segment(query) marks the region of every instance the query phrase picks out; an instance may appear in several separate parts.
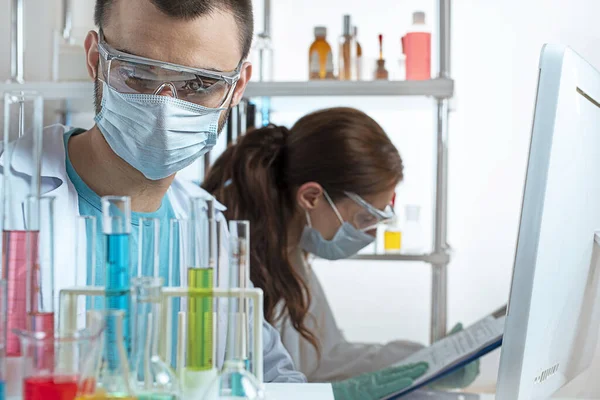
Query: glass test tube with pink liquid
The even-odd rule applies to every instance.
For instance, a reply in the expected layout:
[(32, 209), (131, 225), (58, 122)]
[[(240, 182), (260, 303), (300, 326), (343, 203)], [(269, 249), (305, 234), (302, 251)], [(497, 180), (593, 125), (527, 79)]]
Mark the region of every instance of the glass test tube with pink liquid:
[(29, 207), (36, 207), (39, 203), (29, 204), (29, 197), (39, 198), (40, 186), (43, 119), (43, 99), (38, 93), (29, 91), (15, 91), (4, 93), (4, 134), (3, 151), (0, 161), (3, 175), (2, 186), (2, 279), (7, 282), (7, 312), (6, 326), (7, 396), (19, 396), (21, 392), (21, 381), (19, 377), (21, 357), (21, 349), (18, 337), (14, 333), (14, 329), (23, 330), (28, 328), (27, 315), (27, 287), (28, 267), (36, 258), (38, 231), (32, 226), (27, 225), (25, 214), (29, 212), (39, 216), (39, 210), (34, 210)]

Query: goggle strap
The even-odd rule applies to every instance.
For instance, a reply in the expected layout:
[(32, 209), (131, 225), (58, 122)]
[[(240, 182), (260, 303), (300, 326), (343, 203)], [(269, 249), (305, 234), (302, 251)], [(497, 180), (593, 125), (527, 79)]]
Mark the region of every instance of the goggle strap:
[(342, 217), (334, 203), (328, 194), (327, 191), (324, 190), (323, 192), (325, 197), (335, 213), (341, 224), (344, 224), (344, 221)]

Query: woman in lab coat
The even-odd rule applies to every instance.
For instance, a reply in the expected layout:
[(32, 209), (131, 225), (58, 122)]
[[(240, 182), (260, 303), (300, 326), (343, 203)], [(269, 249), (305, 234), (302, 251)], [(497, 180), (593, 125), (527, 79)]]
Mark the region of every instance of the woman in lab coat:
[[(234, 145), (227, 149), (216, 162), (203, 186), (228, 208), (225, 216), (230, 220), (249, 220), (251, 224), (251, 278), (255, 286), (262, 288), (265, 295), (265, 317), (280, 331), (283, 343), (292, 356), (296, 367), (312, 382), (341, 380), (387, 367), (422, 348), (420, 344), (404, 341), (396, 341), (385, 344), (348, 342), (338, 327), (322, 287), (308, 261), (308, 254), (332, 260), (350, 257), (373, 241), (376, 226), (394, 216), (389, 207), (396, 187), (403, 178), (403, 164), (400, 155), (381, 127), (363, 112), (349, 108), (335, 108), (316, 112), (302, 118), (289, 130), (283, 127), (271, 126), (249, 132)], [(357, 291), (361, 283), (357, 281)]]

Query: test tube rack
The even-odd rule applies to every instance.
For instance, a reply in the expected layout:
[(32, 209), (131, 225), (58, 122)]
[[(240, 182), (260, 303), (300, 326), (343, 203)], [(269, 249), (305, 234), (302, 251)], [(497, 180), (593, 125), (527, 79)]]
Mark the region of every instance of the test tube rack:
[[(237, 288), (231, 289), (214, 288), (209, 290), (193, 289), (182, 287), (168, 287), (162, 289), (162, 304), (167, 306), (163, 316), (172, 315), (172, 303), (169, 299), (179, 298), (183, 299), (188, 298), (206, 297), (223, 298), (250, 299), (253, 303), (253, 350), (252, 359), (253, 373), (261, 384), (263, 384), (263, 368), (262, 325), (264, 316), (263, 311), (263, 291), (258, 288), (241, 289)], [(104, 297), (104, 287), (95, 287), (89, 286), (67, 288), (60, 291), (59, 302), (59, 331), (64, 332), (74, 331), (77, 329), (78, 301), (79, 297)], [(179, 312), (177, 334), (178, 341), (176, 346), (178, 358), (177, 368), (179, 373), (185, 363), (182, 361), (184, 352), (185, 340), (180, 340), (183, 338), (185, 319), (185, 312)], [(163, 349), (170, 348), (169, 342)]]

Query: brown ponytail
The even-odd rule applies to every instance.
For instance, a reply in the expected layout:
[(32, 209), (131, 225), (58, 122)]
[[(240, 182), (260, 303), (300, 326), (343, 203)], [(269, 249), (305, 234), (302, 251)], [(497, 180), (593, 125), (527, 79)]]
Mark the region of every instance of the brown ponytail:
[(267, 320), (272, 323), (280, 315), (275, 315), (276, 306), (281, 300), (295, 329), (319, 351), (318, 338), (304, 325), (311, 299), (307, 285), (300, 274), (293, 269), (288, 256), (288, 227), (296, 216), (295, 190), (306, 182), (317, 182), (325, 188), (334, 201), (340, 199), (347, 190), (362, 196), (377, 194), (393, 187), (403, 178), (403, 165), (397, 150), (380, 126), (363, 112), (349, 108), (333, 108), (316, 112), (303, 117), (289, 130), (284, 127), (270, 126), (249, 132), (220, 156), (214, 164), (203, 186), (228, 208), (226, 212), (227, 219), (249, 220), (251, 224), (251, 278), (255, 286), (260, 287), (265, 293), (264, 313)]

